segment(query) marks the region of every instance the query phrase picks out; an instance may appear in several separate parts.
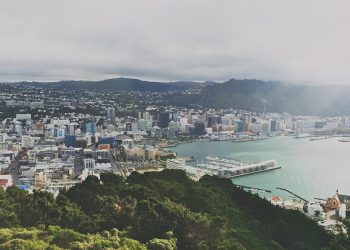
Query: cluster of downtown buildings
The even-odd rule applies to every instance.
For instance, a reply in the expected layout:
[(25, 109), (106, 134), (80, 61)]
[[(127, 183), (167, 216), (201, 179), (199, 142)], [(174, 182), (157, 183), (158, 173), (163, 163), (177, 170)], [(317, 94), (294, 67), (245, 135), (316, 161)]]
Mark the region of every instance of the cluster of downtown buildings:
[[(182, 110), (173, 112), (161, 112), (158, 116), (158, 129), (164, 131), (158, 135), (164, 138), (168, 138), (174, 135), (179, 138), (189, 136), (197, 136), (217, 140), (226, 140), (244, 138), (248, 137), (252, 139), (257, 138), (262, 135), (269, 136), (279, 134), (294, 135), (297, 137), (305, 135), (311, 136), (315, 136), (345, 134), (349, 134), (350, 130), (349, 126), (350, 122), (348, 117), (328, 117), (324, 118), (309, 116), (294, 116), (287, 114), (269, 113), (265, 114), (241, 111), (231, 109), (227, 110)], [(135, 124), (135, 128), (143, 128), (145, 120), (141, 119)], [(151, 121), (148, 120), (150, 126)]]
[(0, 129), (0, 186), (16, 185), (27, 190), (38, 189), (57, 193), (60, 188), (68, 188), (83, 180), (90, 175), (98, 175), (104, 171), (112, 171), (125, 177), (134, 170), (140, 171), (159, 170), (165, 168), (168, 157), (175, 157), (174, 153), (166, 149), (180, 142), (202, 139), (213, 140), (245, 140), (264, 139), (277, 134), (314, 135), (346, 134), (350, 132), (348, 117), (331, 117), (327, 118), (296, 116), (288, 114), (266, 113), (256, 113), (231, 109), (221, 110), (202, 108), (177, 107), (166, 104), (166, 93), (117, 92), (105, 93), (82, 91), (72, 91), (45, 89), (29, 86), (4, 85), (0, 98), (0, 114), (1, 118)]

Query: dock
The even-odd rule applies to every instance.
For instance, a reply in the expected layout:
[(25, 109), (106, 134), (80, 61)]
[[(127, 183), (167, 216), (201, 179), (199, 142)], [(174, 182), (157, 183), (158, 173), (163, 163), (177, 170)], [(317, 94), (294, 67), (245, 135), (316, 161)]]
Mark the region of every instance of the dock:
[(236, 187), (244, 189), (248, 189), (260, 191), (271, 193), (271, 190), (264, 189), (260, 188), (253, 187), (241, 185), (238, 185), (234, 184)]
[(271, 167), (266, 169), (258, 170), (251, 172), (246, 172), (241, 174), (237, 174), (233, 176), (225, 177), (226, 178), (230, 178), (230, 179), (242, 176), (253, 174), (258, 173), (265, 172), (273, 170), (280, 169), (281, 167), (282, 166), (277, 166), (275, 167)]
[(283, 191), (285, 191), (300, 199), (301, 200), (305, 201), (303, 202), (307, 202), (309, 201), (305, 199), (289, 190), (288, 190), (284, 188), (278, 187), (276, 188)]

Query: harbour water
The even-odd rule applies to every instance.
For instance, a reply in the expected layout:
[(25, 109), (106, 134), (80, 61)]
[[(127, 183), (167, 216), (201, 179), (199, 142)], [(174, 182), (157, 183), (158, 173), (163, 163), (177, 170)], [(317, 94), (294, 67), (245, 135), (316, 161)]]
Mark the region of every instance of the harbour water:
[(310, 141), (309, 138), (297, 139), (287, 136), (280, 136), (265, 140), (254, 141), (239, 143), (233, 143), (229, 141), (221, 142), (196, 142), (185, 144), (181, 144), (171, 150), (178, 152), (178, 156), (193, 156), (195, 161), (189, 164), (195, 165), (197, 160), (200, 162), (207, 156), (211, 156), (232, 157), (236, 159), (247, 160), (258, 160), (256, 161), (275, 159), (282, 168), (276, 170), (233, 178), (232, 181), (236, 184), (271, 190), (271, 195), (278, 195), (284, 197), (288, 197), (288, 193), (276, 189), (276, 187), (281, 187), (289, 190), (308, 200), (315, 198), (326, 198), (332, 196), (338, 188), (340, 194), (346, 194), (350, 195), (350, 143), (337, 141), (340, 138), (332, 138), (321, 140)]

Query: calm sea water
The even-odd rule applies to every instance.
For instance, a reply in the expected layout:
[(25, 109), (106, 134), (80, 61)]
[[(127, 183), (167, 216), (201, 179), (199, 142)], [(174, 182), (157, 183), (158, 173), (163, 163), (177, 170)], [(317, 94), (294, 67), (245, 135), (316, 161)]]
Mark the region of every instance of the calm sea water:
[[(309, 200), (316, 197), (321, 198), (326, 198), (332, 196), (338, 188), (340, 194), (346, 194), (350, 195), (350, 143), (344, 142), (339, 142), (337, 137), (324, 140), (311, 141), (307, 138), (303, 139), (295, 139), (291, 137), (281, 136), (266, 140), (240, 143), (224, 142), (197, 142), (186, 144), (182, 144), (173, 149), (180, 156), (193, 156), (196, 160), (201, 161), (207, 156), (214, 156), (231, 157), (244, 160), (265, 160), (276, 159), (281, 169), (234, 178), (231, 180), (236, 184), (249, 186), (271, 190), (273, 195), (279, 195), (284, 197), (288, 197), (288, 193), (275, 189), (279, 187), (285, 188)], [(196, 161), (191, 164), (195, 165)]]

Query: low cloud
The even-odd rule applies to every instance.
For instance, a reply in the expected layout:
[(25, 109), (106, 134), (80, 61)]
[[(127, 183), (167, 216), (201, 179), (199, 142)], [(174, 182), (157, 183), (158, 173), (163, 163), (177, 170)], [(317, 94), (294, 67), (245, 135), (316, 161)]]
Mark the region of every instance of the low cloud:
[(350, 34), (347, 27), (350, 20), (347, 10), (350, 5), (347, 1), (324, 1), (320, 0), (283, 2), (270, 0), (234, 1), (230, 0), (216, 1), (199, 0), (195, 1), (148, 0), (108, 1), (59, 0), (13, 1), (3, 1), (0, 11), (0, 81), (82, 79), (94, 80), (120, 76), (134, 77), (153, 80), (225, 80), (231, 78), (254, 78), (292, 82), (315, 83), (331, 83), (346, 84), (350, 83), (350, 73), (348, 69), (350, 54)]

